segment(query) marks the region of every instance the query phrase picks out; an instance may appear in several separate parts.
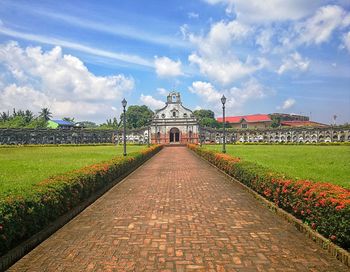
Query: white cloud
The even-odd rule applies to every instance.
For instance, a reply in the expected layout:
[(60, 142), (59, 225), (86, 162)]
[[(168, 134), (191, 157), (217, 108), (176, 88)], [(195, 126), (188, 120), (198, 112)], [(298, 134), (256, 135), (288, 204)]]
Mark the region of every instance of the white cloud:
[(310, 62), (307, 58), (305, 58), (303, 59), (301, 55), (297, 52), (295, 52), (288, 57), (283, 60), (283, 63), (279, 68), (277, 72), (278, 74), (282, 74), (290, 70), (305, 71), (308, 69)]
[(159, 109), (164, 107), (165, 105), (164, 101), (158, 100), (154, 98), (150, 95), (145, 95), (141, 94), (140, 99), (142, 103), (149, 107), (153, 110)]
[(350, 54), (350, 32), (346, 33), (345, 33), (342, 38), (344, 46), (348, 51)]
[(283, 102), (282, 106), (277, 107), (277, 109), (282, 110), (286, 110), (291, 108), (295, 105), (296, 101), (296, 100), (292, 98), (289, 98)]
[(180, 26), (180, 30), (182, 37), (183, 40), (186, 40), (188, 38), (189, 32), (189, 26), (186, 24), (184, 24)]
[[(59, 13), (53, 13), (46, 10), (40, 10), (36, 9), (32, 12), (48, 17), (51, 19), (55, 19), (61, 22), (63, 21), (71, 25), (93, 30), (118, 36), (121, 36), (150, 43), (168, 46), (184, 47), (188, 46), (184, 42), (173, 37), (169, 36), (162, 36), (155, 33), (150, 33), (145, 31), (145, 29), (132, 27), (132, 26), (120, 24), (115, 24), (106, 21), (100, 22), (95, 21)], [(198, 18), (198, 14), (194, 13), (190, 13), (187, 15), (191, 18)], [(26, 11), (28, 8), (26, 5)]]
[(108, 51), (93, 47), (87, 46), (79, 43), (43, 36), (29, 33), (25, 33), (6, 28), (0, 25), (0, 33), (8, 36), (41, 43), (55, 46), (59, 46), (76, 50), (86, 53), (105, 58), (111, 59), (142, 66), (149, 67), (153, 67), (153, 63), (146, 59), (136, 55), (132, 55), (123, 53), (119, 53)]
[(171, 92), (169, 91), (164, 88), (157, 88), (157, 92), (161, 95), (164, 96), (166, 96)]
[(231, 13), (235, 13), (239, 21), (246, 22), (263, 22), (278, 21), (295, 20), (300, 19), (304, 17), (313, 12), (313, 10), (326, 1), (320, 0), (309, 1), (301, 0), (267, 0), (263, 1), (255, 0), (204, 0), (210, 4), (216, 4), (221, 3), (226, 5), (226, 12)]
[(199, 14), (194, 12), (189, 12), (188, 14), (188, 18), (192, 19), (192, 18), (196, 19), (199, 18)]
[(256, 99), (260, 99), (266, 96), (269, 91), (257, 81), (255, 79), (251, 79), (246, 82), (242, 84), (241, 88), (234, 87), (218, 91), (211, 83), (199, 81), (193, 82), (189, 89), (190, 92), (195, 94), (202, 98), (203, 102), (207, 103), (209, 107), (215, 109), (215, 112), (221, 113), (221, 109), (222, 105), (220, 100), (223, 94), (227, 97), (226, 107), (228, 114), (237, 113), (248, 100)]
[(214, 80), (224, 85), (230, 84), (235, 80), (251, 74), (265, 66), (267, 60), (261, 59), (254, 59), (248, 55), (245, 60), (241, 60), (233, 51), (233, 44), (243, 41), (246, 38), (252, 33), (252, 29), (249, 27), (236, 21), (227, 22), (221, 21), (212, 25), (209, 33), (205, 36), (198, 36), (191, 34), (189, 36), (190, 41), (195, 45), (197, 50), (188, 57), (190, 63), (198, 65), (200, 72), (209, 78)]
[(11, 110), (12, 108), (23, 109), (27, 109), (31, 110), (35, 112), (39, 110), (43, 107), (47, 107), (50, 105), (50, 101), (49, 97), (45, 94), (29, 86), (18, 86), (14, 83), (5, 87), (0, 93), (0, 108), (4, 110)]
[(222, 96), (222, 94), (217, 91), (212, 84), (208, 82), (197, 81), (192, 83), (192, 86), (189, 87), (189, 91), (192, 93), (196, 94), (202, 98), (206, 101), (211, 102), (220, 101), (220, 99)]
[(161, 77), (175, 77), (183, 74), (181, 70), (181, 62), (180, 60), (176, 61), (174, 61), (167, 57), (157, 57), (156, 55), (155, 60), (155, 67), (157, 75)]
[(274, 34), (272, 29), (268, 28), (261, 30), (256, 37), (256, 44), (260, 46), (260, 50), (262, 53), (266, 53), (269, 52), (272, 46), (272, 42), (271, 40)]
[(90, 72), (81, 60), (71, 55), (63, 55), (61, 47), (54, 47), (52, 50), (44, 52), (40, 47), (32, 47), (22, 48), (15, 42), (0, 45), (0, 67), (5, 71), (6, 77), (5, 87), (0, 92), (0, 107), (6, 109), (19, 108), (37, 111), (42, 107), (49, 107), (53, 112), (56, 117), (73, 116), (77, 118), (99, 118), (103, 116), (108, 117), (106, 110), (112, 108), (112, 101), (119, 99), (126, 93), (130, 91), (134, 88), (134, 80), (123, 75), (103, 76), (97, 76)]
[(349, 23), (350, 19), (347, 19), (349, 15), (344, 9), (339, 6), (333, 5), (325, 6), (320, 8), (316, 11), (315, 15), (307, 19), (306, 21), (296, 24), (295, 30), (298, 36), (297, 41), (298, 44), (320, 44), (329, 41), (335, 29), (342, 27)]

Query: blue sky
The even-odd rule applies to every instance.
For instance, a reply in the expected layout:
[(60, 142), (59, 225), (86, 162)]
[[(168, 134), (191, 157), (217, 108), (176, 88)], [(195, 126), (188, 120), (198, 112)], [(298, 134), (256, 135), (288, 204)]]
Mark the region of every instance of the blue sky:
[(41, 107), (49, 107), (56, 118), (74, 117), (78, 120), (91, 120), (99, 123), (110, 117), (119, 116), (123, 97), (127, 99), (129, 105), (145, 104), (154, 109), (161, 107), (167, 93), (172, 90), (181, 92), (184, 106), (194, 109), (204, 108), (213, 110), (218, 117), (221, 112), (220, 97), (224, 94), (228, 98), (227, 109), (229, 115), (281, 112), (310, 115), (313, 120), (330, 124), (335, 114), (337, 123), (350, 122), (350, 0), (331, 1), (319, 0), (226, 0), (156, 1), (33, 1), (0, 1), (0, 111), (23, 108), (38, 112)]

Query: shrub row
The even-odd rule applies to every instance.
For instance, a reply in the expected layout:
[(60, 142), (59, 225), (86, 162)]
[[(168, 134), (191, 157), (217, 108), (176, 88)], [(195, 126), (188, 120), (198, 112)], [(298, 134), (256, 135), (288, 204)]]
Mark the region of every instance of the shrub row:
[(195, 145), (188, 145), (189, 148), (205, 159), (252, 189), (267, 199), (273, 202), (279, 207), (292, 214), (310, 226), (325, 237), (347, 250), (350, 248), (350, 190), (328, 183), (314, 182), (306, 180), (297, 180), (289, 179), (280, 174), (274, 173), (267, 169), (255, 163), (244, 161), (238, 158), (201, 148)]
[(0, 200), (0, 256), (4, 254), (9, 250), (47, 226), (53, 221), (69, 211), (87, 199), (96, 192), (139, 165), (159, 151), (163, 147), (158, 145), (146, 149), (139, 152), (130, 153), (127, 157), (117, 157), (111, 160), (99, 163), (46, 179), (33, 186), (32, 191), (21, 196), (11, 196)]

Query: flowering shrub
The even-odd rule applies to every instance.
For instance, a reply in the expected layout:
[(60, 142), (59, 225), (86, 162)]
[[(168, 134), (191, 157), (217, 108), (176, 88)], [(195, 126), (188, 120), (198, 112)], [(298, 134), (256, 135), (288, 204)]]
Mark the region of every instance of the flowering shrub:
[(252, 189), (267, 199), (275, 203), (279, 207), (292, 214), (310, 226), (324, 236), (345, 249), (349, 250), (350, 246), (350, 190), (344, 188), (339, 186), (327, 183), (319, 183), (306, 180), (295, 180), (289, 179), (280, 174), (273, 173), (265, 168), (252, 162), (247, 162), (231, 156), (204, 149), (194, 145), (188, 145), (189, 148), (216, 166)]
[(48, 225), (48, 224), (67, 212), (91, 196), (95, 192), (116, 180), (119, 177), (141, 164), (160, 150), (163, 146), (153, 146), (139, 152), (131, 153), (126, 157), (117, 157), (111, 160), (99, 163), (66, 173), (46, 179), (35, 185), (30, 193), (22, 196), (11, 196), (0, 200), (0, 256), (4, 254), (10, 249), (39, 231)]

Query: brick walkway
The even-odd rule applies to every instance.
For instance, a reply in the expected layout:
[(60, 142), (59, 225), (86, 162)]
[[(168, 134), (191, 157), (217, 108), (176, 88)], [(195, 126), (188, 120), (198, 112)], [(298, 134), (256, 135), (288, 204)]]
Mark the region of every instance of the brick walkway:
[(116, 186), (12, 267), (9, 271), (170, 271), (349, 271), (341, 263), (327, 255), (319, 248), (291, 226), (264, 207), (248, 193), (244, 191), (237, 185), (183, 147), (169, 147), (162, 151), (131, 175), (122, 183)]

